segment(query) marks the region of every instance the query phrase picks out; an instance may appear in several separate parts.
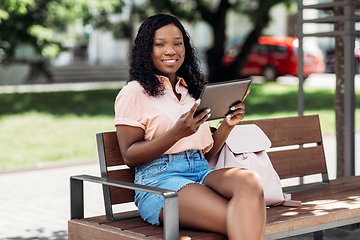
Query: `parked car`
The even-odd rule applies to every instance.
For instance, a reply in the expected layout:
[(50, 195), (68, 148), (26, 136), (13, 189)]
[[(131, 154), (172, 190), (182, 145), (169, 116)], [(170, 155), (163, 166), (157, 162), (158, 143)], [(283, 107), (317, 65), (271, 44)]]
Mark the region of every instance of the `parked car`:
[[(287, 37), (281, 37), (263, 36), (258, 38), (258, 42), (254, 46), (249, 54), (247, 63), (241, 71), (241, 76), (260, 75), (265, 77), (267, 81), (274, 81), (279, 76), (290, 75), (297, 76), (298, 70), (297, 62), (298, 40), (297, 38)], [(322, 52), (318, 45), (316, 43), (309, 41), (303, 41), (304, 59), (304, 76), (305, 78), (312, 73), (323, 73), (325, 69), (325, 65)], [(230, 47), (223, 58), (223, 62), (224, 66), (229, 66), (237, 57), (241, 50), (242, 44), (240, 41)]]

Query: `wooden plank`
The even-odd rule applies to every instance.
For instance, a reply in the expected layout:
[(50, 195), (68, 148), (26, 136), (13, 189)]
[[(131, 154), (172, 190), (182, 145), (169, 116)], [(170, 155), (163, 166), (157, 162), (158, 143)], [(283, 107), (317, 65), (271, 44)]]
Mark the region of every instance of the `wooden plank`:
[[(155, 232), (160, 231), (160, 234), (151, 235), (151, 233), (146, 233), (149, 237), (157, 239), (163, 239), (163, 228), (161, 227), (152, 226), (148, 223), (142, 220), (140, 217), (113, 222), (106, 220), (106, 216), (95, 216), (97, 217), (86, 218), (84, 222), (89, 222), (94, 224), (99, 223), (99, 225), (105, 225), (109, 227), (115, 228), (122, 231), (127, 230), (128, 232), (132, 232), (132, 228), (136, 230), (132, 233), (139, 233), (139, 228), (146, 226), (154, 227), (160, 229), (151, 232)], [(207, 240), (214, 239), (223, 240), (227, 239), (227, 237), (217, 233), (200, 231), (185, 229), (180, 229), (179, 235), (181, 239), (202, 239)], [(114, 216), (125, 215), (121, 213)], [(140, 231), (147, 231), (144, 229)]]
[(308, 175), (327, 172), (324, 153), (322, 145), (314, 147), (300, 148), (296, 149), (271, 152), (268, 153), (270, 159), (272, 163), (280, 178), (281, 179), (296, 177), (300, 177)]
[[(228, 238), (226, 236), (219, 234), (211, 232), (195, 231), (190, 230), (180, 229), (179, 234), (179, 239), (182, 240), (190, 240), (188, 239), (195, 240), (227, 240)], [(158, 235), (151, 236), (153, 237), (161, 239), (164, 239), (162, 234)]]
[[(119, 204), (129, 202), (133, 202), (134, 200), (135, 195), (135, 191), (127, 189), (115, 187), (110, 186), (110, 190), (111, 198), (112, 205), (117, 204)], [(121, 170), (108, 171), (108, 177), (111, 179), (122, 181), (130, 182), (134, 182), (135, 174), (134, 169), (119, 169)]]
[(317, 114), (312, 116), (308, 116), (294, 117), (271, 119), (267, 119), (248, 121), (241, 121), (240, 124), (255, 124), (260, 127), (271, 140), (272, 144), (272, 147), (276, 147), (294, 145), (310, 143), (318, 142), (322, 142), (321, 132), (319, 122)]
[(94, 223), (99, 224), (108, 223), (112, 221), (106, 219), (106, 215), (102, 215), (100, 216), (96, 216), (92, 217), (84, 218), (85, 221)]
[(137, 218), (129, 219), (119, 221), (104, 223), (104, 225), (112, 226), (112, 227), (121, 229), (122, 230), (128, 230), (134, 228), (144, 227), (145, 226), (149, 226), (150, 224), (146, 222), (140, 217)]
[(79, 240), (83, 239), (90, 240), (102, 240), (106, 239), (117, 240), (122, 240), (143, 239), (148, 239), (144, 235), (127, 232), (114, 228), (109, 226), (96, 224), (97, 223), (87, 221), (83, 219), (75, 219), (68, 221), (68, 240)]
[(279, 217), (279, 219), (270, 219), (266, 227), (266, 235), (270, 234), (287, 231), (314, 226), (352, 218), (359, 217), (360, 215), (360, 197), (355, 201), (357, 202), (348, 203), (341, 201), (337, 201), (330, 203), (324, 204), (323, 206), (320, 204), (316, 205), (316, 208), (308, 209), (307, 213), (302, 208), (303, 212), (292, 208), (293, 211), (287, 211), (288, 215), (283, 214), (279, 216), (279, 214), (270, 214), (273, 218)]
[[(144, 221), (140, 218), (132, 219), (120, 221), (109, 223), (104, 224), (106, 225), (133, 233), (140, 233), (148, 237), (151, 237), (157, 239), (164, 239), (163, 234), (163, 227), (152, 226)], [(222, 235), (211, 232), (198, 231), (186, 229), (181, 229), (179, 233), (180, 239), (227, 239), (227, 237)]]
[(342, 177), (332, 180), (331, 179), (331, 184), (334, 185), (340, 185), (347, 184), (355, 182), (359, 182), (360, 180), (360, 176), (350, 176), (346, 177)]
[(303, 201), (302, 203), (302, 207), (285, 207), (281, 206), (273, 208), (268, 209), (268, 216), (267, 223), (269, 224), (286, 221), (290, 218), (294, 220), (300, 218), (311, 217), (319, 215), (323, 215), (329, 213), (341, 211), (345, 211), (351, 209), (360, 209), (360, 196), (352, 196), (344, 193), (340, 193), (333, 196), (338, 198), (329, 198), (327, 197), (315, 200)]
[(159, 235), (163, 234), (163, 228), (161, 227), (153, 226), (148, 224), (147, 226), (138, 227), (136, 228), (132, 228), (128, 230), (125, 230), (126, 232), (135, 233), (142, 235), (145, 235), (146, 237), (151, 236)]
[[(299, 192), (292, 193), (292, 199), (302, 201), (303, 205), (307, 202), (316, 200), (333, 199), (336, 193), (340, 194), (340, 196), (345, 196), (350, 193), (350, 195), (356, 194), (360, 194), (360, 176), (356, 177), (351, 177), (347, 178), (347, 182), (343, 179), (335, 180), (331, 181), (331, 186), (303, 191)], [(301, 210), (301, 207), (292, 208), (279, 206), (268, 209), (268, 212), (271, 212), (271, 214), (283, 214), (288, 210), (292, 211), (292, 209)]]
[(341, 184), (335, 184), (328, 187), (321, 188), (304, 191), (300, 192), (296, 192), (292, 193), (292, 198), (294, 199), (298, 199), (301, 201), (316, 200), (326, 198), (332, 199), (336, 199), (336, 194), (343, 194), (345, 197), (348, 193), (355, 194), (354, 196), (359, 196), (360, 194), (360, 176), (358, 182), (343, 183)]
[[(322, 188), (320, 192), (316, 192), (316, 189), (308, 191), (304, 191), (308, 193), (296, 193), (293, 198), (302, 201), (302, 207), (285, 207), (281, 206), (268, 209), (267, 225), (269, 226), (273, 225), (280, 226), (280, 224), (291, 225), (293, 221), (297, 221), (298, 228), (302, 228), (314, 225), (316, 225), (360, 216), (360, 182), (352, 182), (348, 184), (338, 185), (334, 187)], [(282, 230), (287, 226), (281, 226)]]
[(125, 164), (121, 154), (117, 138), (116, 132), (114, 131), (112, 132), (105, 132), (103, 133), (105, 149), (107, 165), (108, 167), (113, 166), (123, 165)]

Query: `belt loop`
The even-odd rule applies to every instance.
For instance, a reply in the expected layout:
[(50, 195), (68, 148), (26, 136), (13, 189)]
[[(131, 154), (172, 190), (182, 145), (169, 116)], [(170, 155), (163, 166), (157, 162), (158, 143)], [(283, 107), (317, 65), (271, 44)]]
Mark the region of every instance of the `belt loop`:
[(173, 160), (173, 154), (167, 154), (168, 158), (168, 162), (171, 163)]
[(189, 154), (189, 151), (191, 150), (187, 150), (185, 151), (184, 151), (186, 155), (186, 158), (189, 159), (190, 152)]
[(202, 150), (198, 150), (199, 154), (201, 157), (201, 159), (204, 159), (205, 158)]

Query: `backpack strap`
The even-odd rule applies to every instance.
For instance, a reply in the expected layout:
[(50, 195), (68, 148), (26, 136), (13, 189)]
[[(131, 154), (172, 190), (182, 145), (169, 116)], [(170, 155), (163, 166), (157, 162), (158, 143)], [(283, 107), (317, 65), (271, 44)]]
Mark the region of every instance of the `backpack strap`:
[(291, 194), (284, 194), (284, 201), (280, 204), (283, 206), (296, 207), (300, 207), (302, 206), (301, 201), (299, 201), (291, 200)]

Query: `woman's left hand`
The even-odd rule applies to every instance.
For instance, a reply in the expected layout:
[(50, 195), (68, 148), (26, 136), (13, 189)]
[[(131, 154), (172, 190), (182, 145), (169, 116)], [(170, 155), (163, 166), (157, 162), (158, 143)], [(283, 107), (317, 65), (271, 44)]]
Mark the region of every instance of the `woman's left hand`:
[(235, 105), (230, 108), (231, 112), (225, 117), (224, 121), (230, 126), (234, 126), (236, 125), (244, 118), (245, 114), (245, 106), (243, 102), (249, 93), (251, 91), (248, 89), (245, 95), (243, 101)]

